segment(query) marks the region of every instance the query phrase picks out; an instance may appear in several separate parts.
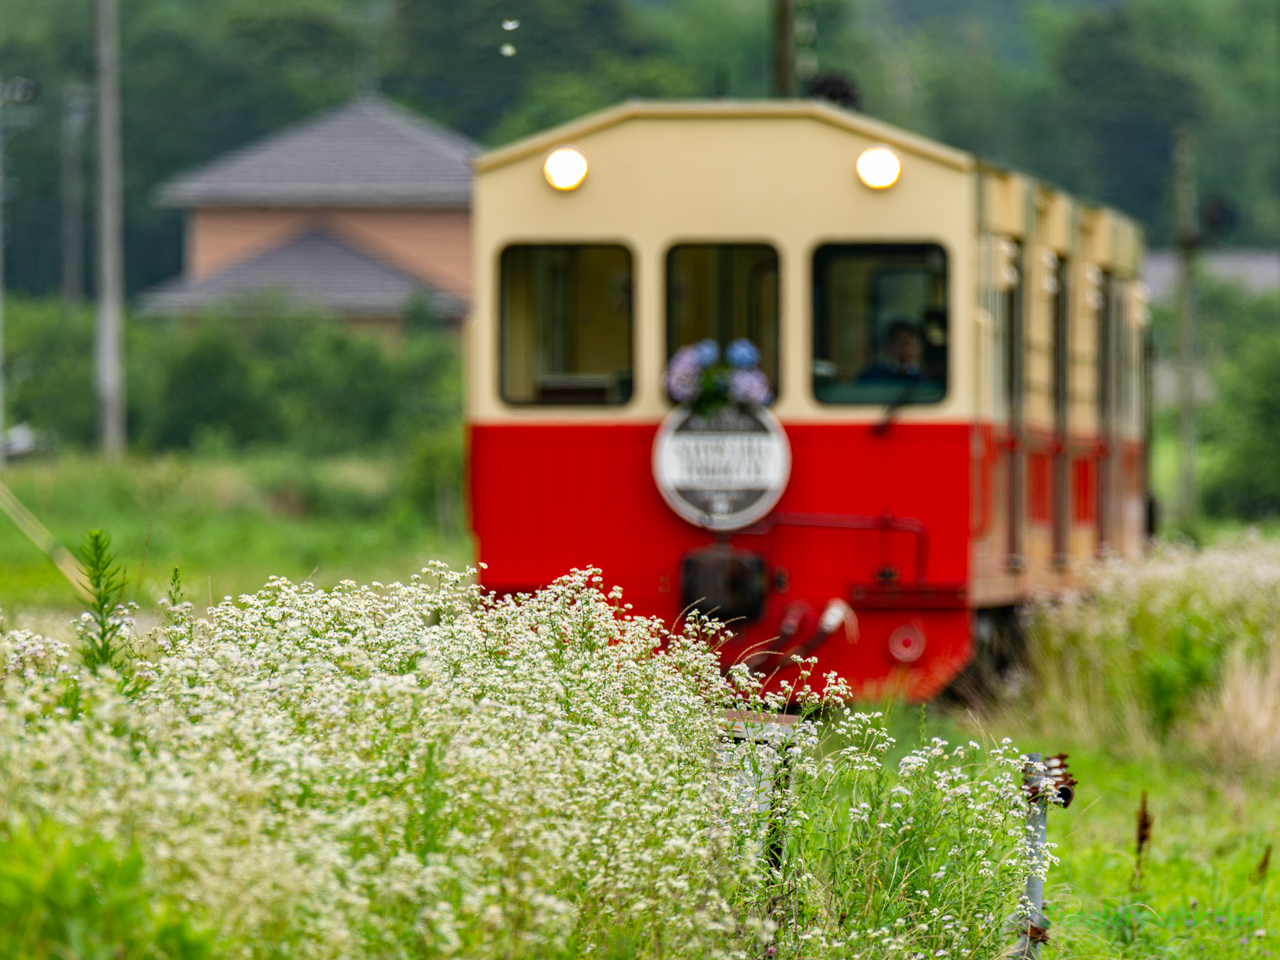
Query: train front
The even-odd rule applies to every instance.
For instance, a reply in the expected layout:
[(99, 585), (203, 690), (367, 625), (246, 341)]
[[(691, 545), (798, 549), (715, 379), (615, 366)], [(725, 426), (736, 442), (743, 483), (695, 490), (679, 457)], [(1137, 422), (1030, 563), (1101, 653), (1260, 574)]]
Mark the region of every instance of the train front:
[(577, 567), (598, 566), (639, 613), (674, 620), (691, 605), (733, 623), (722, 657), (785, 679), (794, 656), (807, 656), (865, 689), (931, 696), (953, 679), (969, 658), (970, 453), (975, 415), (974, 351), (975, 174), (972, 157), (833, 107), (803, 102), (625, 105), (488, 154), (478, 161), (474, 203), (475, 297), (467, 335), (470, 502), (485, 585), (499, 592), (530, 591)]

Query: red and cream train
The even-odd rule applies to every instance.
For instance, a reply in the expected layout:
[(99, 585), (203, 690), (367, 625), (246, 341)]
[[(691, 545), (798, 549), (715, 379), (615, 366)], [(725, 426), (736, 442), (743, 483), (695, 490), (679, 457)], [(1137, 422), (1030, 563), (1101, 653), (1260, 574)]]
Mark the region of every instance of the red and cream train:
[[(486, 154), (478, 159), (474, 198), (475, 298), (466, 331), (471, 512), (484, 585), (501, 592), (529, 591), (576, 567), (599, 566), (638, 612), (673, 620), (692, 602), (736, 623), (722, 657), (773, 671), (800, 652), (868, 688), (891, 685), (923, 698), (947, 688), (990, 642), (1005, 614), (1034, 592), (1069, 589), (1083, 564), (1101, 554), (1137, 555), (1147, 538), (1147, 310), (1138, 273), (1144, 242), (1133, 222), (956, 150), (823, 102), (628, 103)], [(664, 374), (679, 348), (710, 340), (723, 347), (749, 339), (775, 396), (765, 411), (699, 421), (672, 401)]]

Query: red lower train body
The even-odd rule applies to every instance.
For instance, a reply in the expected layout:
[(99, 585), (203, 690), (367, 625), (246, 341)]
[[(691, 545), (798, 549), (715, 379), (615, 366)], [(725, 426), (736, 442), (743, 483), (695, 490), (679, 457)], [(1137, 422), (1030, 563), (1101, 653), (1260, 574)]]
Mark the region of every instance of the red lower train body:
[[(761, 559), (767, 588), (758, 618), (732, 624), (733, 638), (720, 649), (723, 665), (745, 660), (780, 681), (796, 677), (790, 654), (817, 656), (817, 676), (833, 670), (867, 695), (897, 694), (920, 700), (938, 694), (956, 679), (975, 656), (975, 616), (1009, 608), (1036, 592), (1073, 586), (1071, 558), (1091, 555), (1110, 524), (1116, 548), (1140, 544), (1147, 500), (1144, 444), (1072, 444), (1066, 453), (1030, 435), (1025, 442), (1023, 495), (1010, 483), (1018, 446), (1000, 431), (963, 424), (784, 424), (792, 450), (791, 480), (771, 516), (745, 530), (719, 536), (683, 521), (662, 501), (650, 468), (652, 446), (658, 423), (595, 425), (476, 424), (470, 430), (471, 500), (484, 586), (500, 593), (530, 592), (575, 568), (600, 567), (607, 583), (620, 585), (636, 613), (675, 622), (690, 601), (682, 582), (684, 558), (718, 544)], [(824, 631), (822, 614), (842, 600), (857, 619)], [(1069, 497), (1054, 495), (1054, 461), (1062, 455)], [(1016, 560), (1010, 562), (1010, 527), (1020, 523)], [(1053, 548), (1055, 511), (1064, 511), (1058, 551)]]
[[(771, 516), (753, 527), (721, 537), (684, 522), (663, 502), (650, 471), (651, 450), (658, 423), (599, 425), (474, 425), (471, 430), (471, 498), (484, 586), (501, 593), (531, 591), (576, 567), (600, 567), (607, 583), (621, 585), (635, 612), (674, 622), (687, 604), (681, 590), (682, 558), (720, 542), (763, 559), (767, 592), (759, 618), (731, 626), (734, 636), (720, 651), (725, 664), (751, 657), (780, 680), (793, 677), (797, 668), (758, 655), (778, 647), (818, 657), (818, 674), (834, 671), (865, 692), (899, 692), (914, 698), (930, 697), (945, 688), (972, 658), (973, 595), (971, 552), (984, 510), (974, 510), (972, 455), (972, 428), (968, 425), (785, 424), (793, 456), (790, 482)], [(821, 615), (836, 600), (849, 604), (857, 619), (824, 633)]]

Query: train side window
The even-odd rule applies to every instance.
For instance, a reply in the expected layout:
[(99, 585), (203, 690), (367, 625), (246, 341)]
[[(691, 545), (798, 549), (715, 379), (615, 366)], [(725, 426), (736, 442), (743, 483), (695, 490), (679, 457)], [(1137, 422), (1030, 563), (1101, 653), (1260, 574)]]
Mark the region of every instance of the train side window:
[(679, 348), (708, 338), (716, 341), (722, 349), (735, 339), (747, 338), (761, 351), (760, 367), (769, 380), (774, 393), (778, 390), (779, 261), (775, 248), (762, 244), (687, 244), (671, 247), (667, 259), (667, 357), (671, 358)]
[(832, 244), (819, 247), (814, 256), (814, 394), (820, 402), (835, 404), (905, 404), (938, 402), (946, 395), (947, 377), (948, 308), (947, 297), (947, 256), (942, 247), (932, 244)]
[(630, 399), (633, 386), (633, 326), (631, 253), (619, 245), (519, 245), (506, 248), (501, 256), (501, 390), (504, 400), (517, 404), (568, 405), (619, 405)]

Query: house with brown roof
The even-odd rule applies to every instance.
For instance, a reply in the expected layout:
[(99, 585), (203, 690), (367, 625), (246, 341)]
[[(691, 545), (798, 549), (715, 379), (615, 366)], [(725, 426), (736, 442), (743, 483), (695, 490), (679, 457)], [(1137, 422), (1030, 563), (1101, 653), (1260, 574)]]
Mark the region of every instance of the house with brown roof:
[(397, 324), (415, 298), (424, 297), (438, 317), (457, 322), (466, 313), (471, 297), (470, 232), (471, 160), (480, 148), (467, 138), (408, 111), (375, 94), (365, 95), (329, 112), (243, 148), (162, 186), (157, 202), (186, 210), (184, 273), (143, 294), (142, 309), (153, 314), (182, 315), (269, 295), (356, 321)]

